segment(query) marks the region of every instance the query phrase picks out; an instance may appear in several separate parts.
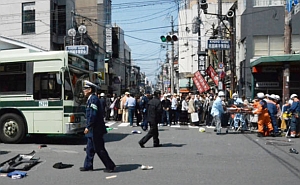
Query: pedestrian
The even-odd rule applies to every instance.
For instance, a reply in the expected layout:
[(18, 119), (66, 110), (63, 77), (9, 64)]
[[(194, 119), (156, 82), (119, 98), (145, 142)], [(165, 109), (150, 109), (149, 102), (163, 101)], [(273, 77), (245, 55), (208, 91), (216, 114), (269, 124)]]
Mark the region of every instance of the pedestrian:
[(107, 95), (105, 99), (106, 101), (106, 117), (105, 117), (107, 121), (109, 121), (111, 116), (111, 111), (113, 111), (110, 107), (112, 103), (111, 101), (111, 97), (110, 96), (112, 95), (108, 94)]
[(128, 110), (125, 106), (125, 104), (127, 100), (127, 99), (130, 95), (130, 94), (129, 92), (125, 92), (125, 94), (122, 98), (121, 102), (122, 116), (122, 122), (127, 123), (128, 123)]
[(145, 95), (141, 98), (140, 105), (140, 109), (142, 113), (142, 116), (143, 120), (141, 126), (141, 127), (145, 132), (148, 128), (147, 115), (147, 106), (149, 101), (150, 93), (149, 91), (146, 91)]
[(80, 167), (80, 171), (93, 171), (93, 162), (94, 156), (96, 153), (103, 163), (105, 167), (104, 173), (105, 172), (111, 173), (115, 170), (116, 166), (109, 156), (105, 148), (104, 141), (103, 137), (107, 132), (104, 121), (103, 107), (100, 103), (100, 101), (95, 94), (95, 91), (97, 87), (96, 85), (86, 80), (83, 87), (84, 97), (88, 98), (86, 108), (86, 127), (84, 131), (85, 136), (87, 137), (86, 156), (83, 167)]
[(136, 95), (135, 97), (136, 101), (135, 112), (135, 114), (134, 114), (136, 118), (136, 126), (140, 126), (140, 122), (142, 121), (142, 115), (140, 107), (140, 103), (141, 99), (139, 95)]
[(107, 110), (106, 104), (106, 100), (105, 95), (106, 94), (102, 93), (101, 92), (99, 100), (102, 107), (103, 107), (102, 112), (102, 113), (105, 118), (106, 114), (106, 108)]
[(182, 125), (183, 123), (183, 125), (187, 124), (188, 120), (188, 103), (190, 99), (190, 98), (191, 97), (187, 96), (182, 98), (181, 106), (180, 121)]
[(216, 99), (213, 103), (211, 111), (211, 115), (213, 116), (214, 121), (216, 125), (216, 127), (217, 135), (221, 134), (221, 117), (224, 112), (223, 105), (222, 106), (222, 101), (224, 101), (225, 97), (225, 95), (223, 91), (220, 91), (218, 94), (217, 98)]
[(288, 113), (292, 113), (291, 123), (290, 124), (290, 131), (291, 129), (290, 137), (295, 138), (297, 136), (298, 138), (300, 134), (299, 130), (300, 118), (300, 102), (297, 95), (296, 94), (292, 94), (289, 98), (293, 100), (293, 102), (290, 109), (289, 108)]
[(133, 94), (130, 94), (130, 95), (127, 99), (125, 103), (125, 107), (128, 111), (128, 119), (130, 123), (130, 126), (133, 127), (133, 121), (136, 105), (136, 100), (133, 96)]
[(150, 130), (148, 132), (139, 142), (140, 147), (142, 148), (146, 147), (144, 145), (149, 139), (153, 138), (153, 147), (158, 147), (162, 146), (160, 143), (158, 136), (159, 136), (158, 127), (159, 122), (161, 121), (162, 113), (162, 107), (160, 99), (159, 100), (161, 93), (158, 89), (154, 93), (153, 97), (148, 103), (147, 116), (147, 120), (150, 126)]
[(191, 126), (195, 126), (195, 122), (192, 122), (191, 115), (193, 113), (195, 113), (195, 104), (194, 102), (195, 96), (196, 95), (192, 94), (189, 96), (191, 97), (188, 103), (188, 115), (189, 121)]
[(121, 119), (120, 120), (121, 115), (120, 117), (121, 114), (119, 114), (120, 106), (120, 98), (122, 97), (118, 96), (117, 96), (115, 101), (114, 110), (114, 120), (116, 121), (120, 121)]
[(174, 125), (178, 124), (178, 115), (177, 106), (178, 108), (177, 94), (173, 94), (172, 98), (171, 99), (171, 111), (170, 109), (171, 113), (171, 117), (170, 115), (171, 119), (171, 123), (172, 125), (172, 120)]
[[(164, 93), (164, 98), (161, 102), (163, 110), (162, 118), (161, 122), (164, 126), (168, 125), (166, 126), (170, 126), (170, 115), (171, 101), (166, 97), (169, 95), (165, 94)], [(168, 123), (166, 124), (165, 125), (165, 120)]]

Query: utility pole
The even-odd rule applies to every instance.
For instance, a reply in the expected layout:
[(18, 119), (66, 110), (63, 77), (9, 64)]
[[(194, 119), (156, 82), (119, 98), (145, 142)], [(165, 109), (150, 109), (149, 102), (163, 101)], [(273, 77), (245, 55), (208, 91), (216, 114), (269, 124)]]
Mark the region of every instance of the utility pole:
[[(172, 38), (171, 45), (172, 46), (171, 53), (170, 69), (171, 78), (170, 81), (171, 94), (174, 94), (174, 42)], [(171, 35), (175, 34), (174, 33), (174, 27), (173, 16), (171, 16), (171, 26), (172, 28)]]
[(230, 23), (230, 30), (229, 28), (230, 40), (231, 44), (230, 49), (230, 64), (229, 62), (231, 72), (230, 81), (230, 87), (231, 91), (236, 91), (236, 44), (235, 46), (236, 40), (236, 12), (235, 14), (236, 5), (234, 5), (234, 9), (230, 11), (233, 11), (233, 16), (228, 19)]
[[(221, 21), (222, 17), (222, 0), (218, 0), (218, 27), (219, 25), (218, 32), (218, 39), (222, 39), (222, 30), (221, 25), (222, 19)], [(222, 54), (223, 50), (218, 50), (218, 54), (217, 52), (218, 57), (218, 61), (219, 63), (223, 63), (223, 61)], [(224, 87), (224, 83), (219, 76), (219, 81), (218, 90), (224, 90), (223, 85)]]
[[(200, 24), (201, 26), (200, 11), (200, 0), (198, 0), (198, 24), (199, 22), (198, 29), (198, 54), (201, 50), (201, 31)], [(199, 54), (198, 57), (199, 59)]]
[[(285, 8), (285, 17), (284, 36), (284, 54), (290, 54), (291, 52), (291, 36), (292, 32), (291, 25), (291, 13), (293, 12), (288, 12), (287, 8), (286, 10)], [(291, 64), (287, 63), (282, 67), (284, 67), (283, 72), (283, 98), (282, 96), (283, 103), (284, 101), (289, 99), (289, 93), (290, 95), (289, 89), (289, 85), (290, 69), (290, 65)]]

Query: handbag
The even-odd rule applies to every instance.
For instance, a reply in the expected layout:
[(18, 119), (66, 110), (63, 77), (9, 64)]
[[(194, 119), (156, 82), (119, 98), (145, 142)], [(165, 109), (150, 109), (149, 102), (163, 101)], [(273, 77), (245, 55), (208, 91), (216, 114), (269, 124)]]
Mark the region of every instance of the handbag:
[(118, 114), (122, 114), (123, 109), (122, 111), (122, 109), (118, 109)]
[(198, 122), (199, 120), (198, 113), (191, 113), (191, 122)]
[(110, 105), (110, 109), (113, 109), (115, 106), (116, 100), (118, 99), (114, 100), (114, 102)]

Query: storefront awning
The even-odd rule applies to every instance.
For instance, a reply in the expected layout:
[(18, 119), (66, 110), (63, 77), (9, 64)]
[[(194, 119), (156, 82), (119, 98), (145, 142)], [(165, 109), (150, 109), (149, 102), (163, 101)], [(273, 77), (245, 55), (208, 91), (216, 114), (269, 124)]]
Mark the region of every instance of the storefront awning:
[(286, 54), (288, 55), (272, 56), (263, 56), (250, 62), (250, 65), (251, 67), (266, 63), (270, 64), (271, 63), (283, 63), (288, 62), (286, 63), (295, 62), (300, 62), (300, 54)]

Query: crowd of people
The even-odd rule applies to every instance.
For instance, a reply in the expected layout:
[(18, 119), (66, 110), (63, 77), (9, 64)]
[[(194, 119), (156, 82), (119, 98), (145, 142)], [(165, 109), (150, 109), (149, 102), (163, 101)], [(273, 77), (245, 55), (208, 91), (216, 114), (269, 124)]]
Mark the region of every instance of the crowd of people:
[[(300, 102), (298, 97), (295, 93), (290, 96), (290, 100), (286, 101), (281, 107), (280, 96), (273, 94), (270, 95), (262, 93), (258, 93), (251, 103), (244, 97), (239, 98), (237, 93), (232, 94), (232, 98), (227, 100), (224, 92), (220, 91), (215, 95), (212, 90), (209, 94), (189, 94), (185, 95), (177, 94), (172, 95), (168, 93), (161, 95), (161, 91), (157, 90), (151, 96), (148, 91), (142, 96), (135, 96), (128, 92), (119, 97), (115, 93), (111, 96), (101, 93), (96, 96), (97, 85), (86, 80), (83, 89), (84, 95), (87, 99), (86, 106), (86, 126), (84, 133), (87, 138), (86, 155), (83, 167), (80, 167), (80, 171), (93, 171), (93, 165), (94, 155), (97, 154), (105, 166), (104, 172), (110, 173), (115, 171), (116, 166), (106, 150), (103, 137), (107, 132), (104, 119), (108, 120), (113, 119), (116, 121), (129, 122), (132, 128), (134, 125), (133, 121), (136, 116), (136, 125), (141, 126), (144, 131), (148, 130), (148, 126), (151, 126), (148, 132), (138, 143), (143, 149), (146, 142), (153, 137), (153, 147), (160, 147), (161, 145), (158, 136), (158, 125), (170, 126), (173, 124), (187, 124), (194, 126), (202, 124), (208, 127), (215, 126), (215, 131), (217, 135), (221, 134), (222, 122), (227, 126), (229, 122), (233, 122), (232, 127), (236, 129), (240, 128), (244, 131), (249, 124), (246, 122), (248, 114), (252, 116), (257, 115), (257, 120), (251, 122), (257, 122), (257, 136), (262, 137), (271, 135), (276, 137), (281, 135), (281, 132), (285, 132), (290, 133), (290, 137), (299, 137), (300, 111)], [(223, 119), (229, 116), (231, 112), (233, 116), (228, 119)]]
[[(210, 117), (209, 113), (214, 99), (213, 94), (200, 94), (202, 95), (189, 93), (185, 95), (181, 94), (174, 94), (167, 93), (160, 95), (159, 99), (160, 99), (162, 107), (162, 116), (160, 120), (160, 126), (169, 126), (179, 124), (189, 124), (193, 126), (197, 126), (205, 122), (206, 118)], [(106, 115), (105, 120), (113, 120), (128, 123), (132, 126), (144, 126), (143, 130), (147, 130), (146, 117), (147, 117), (146, 110), (149, 100), (154, 97), (148, 92), (141, 96), (132, 94), (126, 91), (125, 94), (120, 96), (116, 96), (116, 94), (106, 96), (102, 93), (98, 95), (105, 108), (103, 115)], [(199, 121), (193, 122), (190, 115), (193, 113), (197, 113), (198, 115)], [(133, 120), (134, 116), (136, 119), (136, 123), (134, 125)]]
[[(101, 93), (97, 93), (97, 85), (85, 80), (83, 88), (84, 95), (87, 99), (86, 106), (86, 125), (84, 133), (87, 138), (86, 155), (83, 167), (80, 167), (79, 171), (92, 171), (94, 158), (95, 154), (97, 154), (105, 166), (104, 172), (110, 173), (115, 171), (116, 166), (106, 150), (103, 137), (107, 132), (104, 119), (108, 120), (113, 119), (116, 121), (129, 122), (132, 128), (134, 125), (134, 115), (136, 118), (136, 126), (140, 126), (145, 131), (150, 127), (148, 132), (138, 143), (143, 149), (147, 141), (153, 138), (153, 147), (158, 147), (162, 146), (159, 139), (158, 125), (169, 126), (179, 124), (188, 124), (192, 126), (197, 126), (201, 124), (211, 128), (214, 124), (217, 135), (221, 134), (222, 122), (227, 126), (229, 122), (234, 123), (231, 126), (235, 129), (241, 128), (243, 130), (247, 129), (247, 115), (257, 115), (257, 120), (251, 122), (257, 122), (257, 137), (271, 136), (280, 136), (283, 131), (290, 133), (290, 137), (299, 137), (300, 111), (300, 102), (297, 94), (292, 94), (289, 100), (280, 105), (280, 96), (273, 94), (270, 95), (262, 93), (258, 93), (251, 103), (245, 97), (239, 98), (237, 93), (232, 94), (232, 98), (227, 100), (224, 91), (219, 91), (216, 95), (212, 92), (205, 94), (192, 94), (192, 93), (185, 95), (164, 93), (163, 96), (158, 89), (151, 95), (148, 91), (142, 97), (127, 92), (123, 95), (119, 97), (115, 94), (111, 96)], [(224, 119), (228, 114), (229, 110), (234, 110), (230, 119)]]
[[(259, 137), (272, 135), (273, 136), (280, 136), (284, 132), (289, 132), (291, 137), (295, 137), (299, 136), (299, 120), (296, 115), (300, 112), (300, 106), (298, 102), (298, 96), (294, 93), (290, 99), (282, 104), (279, 95), (258, 93), (256, 97), (251, 102), (243, 96), (239, 97), (238, 93), (233, 93), (231, 97), (222, 91), (215, 93), (212, 89), (209, 93), (203, 94), (195, 94), (191, 93), (185, 94), (177, 94), (163, 93), (158, 97), (161, 102), (162, 110), (161, 118), (158, 122), (158, 126), (184, 125), (197, 126), (201, 125), (210, 128), (214, 128), (218, 135), (221, 131), (220, 128), (225, 125), (229, 125), (235, 130), (245, 131), (251, 126), (257, 127)], [(145, 132), (148, 128), (147, 115), (146, 111), (149, 100), (153, 98), (149, 91), (142, 95), (135, 95), (126, 91), (123, 95), (119, 96), (115, 94), (105, 96), (104, 93), (98, 95), (105, 108), (104, 113), (106, 120), (113, 120), (128, 123), (129, 121), (131, 127), (140, 125)], [(237, 112), (229, 114), (227, 108), (235, 108), (249, 110), (247, 114)], [(195, 113), (197, 114), (196, 122), (194, 118)], [(136, 119), (135, 124), (134, 122), (134, 116)]]

